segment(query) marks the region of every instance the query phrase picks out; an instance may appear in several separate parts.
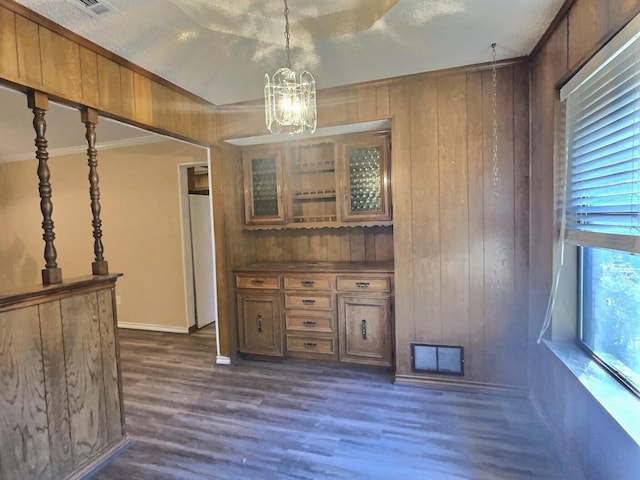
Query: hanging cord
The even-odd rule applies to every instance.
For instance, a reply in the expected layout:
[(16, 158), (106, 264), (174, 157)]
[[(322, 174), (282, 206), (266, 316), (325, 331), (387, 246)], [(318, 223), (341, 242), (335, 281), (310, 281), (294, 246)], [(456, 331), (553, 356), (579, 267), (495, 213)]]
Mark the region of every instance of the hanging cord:
[(285, 29), (284, 36), (286, 43), (286, 48), (285, 46), (287, 61), (287, 68), (291, 71), (290, 52), (290, 39), (289, 18), (288, 20), (289, 10), (287, 0), (284, 0), (285, 8), (284, 7), (285, 25)]
[(493, 145), (493, 164), (492, 177), (494, 189), (494, 195), (498, 195), (497, 187), (499, 179), (498, 174), (499, 174), (498, 167), (498, 131), (497, 108), (497, 72), (496, 49), (496, 43), (491, 43), (492, 53), (492, 91), (493, 123), (492, 127)]
[(562, 184), (559, 193), (560, 210), (559, 214), (560, 218), (560, 224), (554, 252), (553, 271), (552, 275), (553, 281), (549, 295), (548, 303), (543, 323), (536, 343), (540, 344), (546, 332), (550, 329), (563, 263), (564, 265), (564, 243), (566, 227), (566, 202), (568, 178), (569, 173), (568, 169), (569, 163), (566, 148), (566, 105), (562, 102), (556, 107), (555, 118), (556, 137), (555, 142), (554, 163), (558, 165), (563, 157), (563, 169), (561, 177)]

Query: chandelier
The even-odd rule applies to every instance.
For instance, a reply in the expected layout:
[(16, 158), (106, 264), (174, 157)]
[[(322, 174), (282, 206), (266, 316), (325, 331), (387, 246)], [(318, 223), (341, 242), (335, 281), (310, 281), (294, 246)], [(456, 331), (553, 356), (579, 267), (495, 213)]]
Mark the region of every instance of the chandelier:
[(264, 86), (266, 127), (272, 134), (287, 133), (291, 135), (301, 133), (308, 129), (311, 133), (315, 132), (317, 123), (315, 79), (308, 71), (301, 72), (297, 81), (295, 72), (291, 70), (289, 42), (290, 38), (287, 0), (284, 0), (284, 7), (286, 52), (287, 66), (277, 70), (271, 78), (266, 73)]

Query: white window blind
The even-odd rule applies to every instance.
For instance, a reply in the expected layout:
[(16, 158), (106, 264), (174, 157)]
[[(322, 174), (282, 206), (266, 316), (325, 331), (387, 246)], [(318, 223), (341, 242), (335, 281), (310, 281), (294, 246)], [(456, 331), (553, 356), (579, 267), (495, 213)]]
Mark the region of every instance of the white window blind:
[[(595, 57), (584, 69), (562, 89), (561, 94), (566, 101), (567, 115), (566, 123), (568, 166), (566, 209), (566, 221), (567, 237), (580, 244), (606, 244), (611, 240), (610, 235), (640, 236), (640, 39), (637, 34), (618, 37), (614, 45), (608, 45), (599, 56), (606, 55), (606, 61)], [(590, 63), (595, 63), (598, 67), (591, 67)]]

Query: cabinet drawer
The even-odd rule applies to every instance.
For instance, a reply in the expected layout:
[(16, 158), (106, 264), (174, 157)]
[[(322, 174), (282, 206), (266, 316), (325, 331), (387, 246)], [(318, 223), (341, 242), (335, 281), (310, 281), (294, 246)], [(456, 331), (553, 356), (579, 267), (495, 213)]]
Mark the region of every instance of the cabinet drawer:
[(337, 276), (337, 286), (338, 290), (349, 291), (358, 291), (365, 292), (369, 291), (378, 292), (389, 292), (391, 289), (391, 281), (389, 275), (375, 277), (369, 276)]
[(279, 289), (280, 285), (279, 276), (275, 275), (236, 275), (236, 284), (237, 288), (273, 289)]
[(308, 275), (284, 275), (284, 288), (292, 290), (331, 290), (333, 287), (333, 276), (330, 275), (314, 274)]
[(295, 292), (285, 292), (285, 307), (289, 309), (293, 308), (315, 310), (333, 310), (334, 306), (334, 297), (333, 293), (327, 293), (309, 292), (308, 294)]
[(286, 328), (289, 330), (295, 330), (313, 332), (323, 332), (330, 333), (334, 332), (335, 328), (334, 316), (331, 314), (327, 314), (311, 312), (288, 312), (285, 314), (286, 322)]
[(294, 352), (306, 352), (310, 353), (333, 354), (336, 352), (334, 339), (329, 337), (320, 337), (296, 335), (287, 335), (286, 338), (287, 346), (287, 350)]

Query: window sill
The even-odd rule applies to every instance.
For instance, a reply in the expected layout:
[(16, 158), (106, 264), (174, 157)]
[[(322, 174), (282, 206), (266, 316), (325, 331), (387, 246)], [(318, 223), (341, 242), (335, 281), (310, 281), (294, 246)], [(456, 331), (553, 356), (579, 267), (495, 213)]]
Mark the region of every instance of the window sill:
[(585, 352), (577, 345), (572, 342), (559, 342), (545, 341), (546, 345), (557, 358), (561, 361), (583, 386), (586, 390), (602, 407), (609, 415), (629, 436), (640, 447), (640, 440), (640, 400), (613, 378)]

